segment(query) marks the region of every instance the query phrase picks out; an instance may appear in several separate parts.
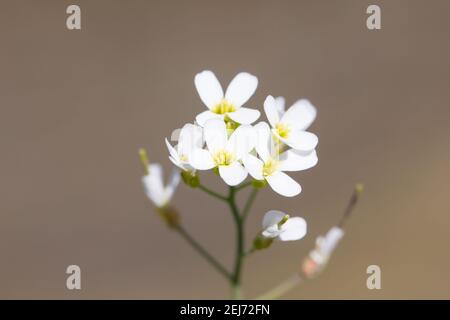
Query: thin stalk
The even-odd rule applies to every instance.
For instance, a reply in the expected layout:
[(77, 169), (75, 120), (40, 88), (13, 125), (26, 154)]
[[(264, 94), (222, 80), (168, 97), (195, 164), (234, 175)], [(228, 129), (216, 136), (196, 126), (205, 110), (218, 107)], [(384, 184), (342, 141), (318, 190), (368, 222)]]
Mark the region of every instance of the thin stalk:
[(252, 183), (252, 181), (248, 181), (248, 182), (242, 184), (236, 187), (235, 186), (235, 191), (239, 191), (251, 185)]
[(198, 188), (208, 194), (214, 197), (223, 201), (228, 201), (228, 198), (202, 185), (199, 185)]
[(295, 274), (289, 278), (272, 289), (264, 294), (256, 298), (256, 300), (271, 300), (276, 299), (280, 297), (288, 292), (303, 282), (303, 280), (300, 276), (299, 274)]
[(259, 189), (255, 188), (254, 187), (245, 205), (242, 215), (242, 220), (245, 221), (251, 208), (251, 207), (253, 204)]
[(355, 188), (353, 193), (349, 201), (342, 217), (338, 224), (339, 227), (342, 228), (348, 219), (351, 215), (362, 193), (364, 188), (363, 184), (359, 183), (355, 185)]
[(230, 281), (232, 281), (232, 276), (214, 257), (208, 253), (208, 251), (201, 246), (182, 226), (176, 226), (175, 229), (193, 248), (194, 249), (210, 263), (217, 271), (223, 275)]
[(237, 237), (236, 242), (235, 263), (234, 270), (232, 274), (232, 281), (233, 299), (241, 299), (241, 293), (240, 289), (241, 283), (241, 277), (242, 267), (244, 255), (244, 241), (243, 222), (242, 220), (235, 202), (235, 196), (236, 188), (230, 187), (229, 192), (228, 203), (230, 207), (235, 223), (236, 227), (236, 235)]

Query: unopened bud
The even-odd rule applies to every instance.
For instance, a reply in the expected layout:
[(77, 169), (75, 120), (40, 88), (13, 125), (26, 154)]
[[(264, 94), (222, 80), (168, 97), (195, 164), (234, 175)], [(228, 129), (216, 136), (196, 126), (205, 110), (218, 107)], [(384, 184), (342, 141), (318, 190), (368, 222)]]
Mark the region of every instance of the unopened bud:
[(361, 183), (357, 183), (355, 186), (355, 192), (357, 196), (359, 196), (363, 193), (364, 189), (364, 185)]
[(197, 173), (190, 171), (184, 170), (181, 172), (181, 176), (184, 183), (189, 186), (193, 188), (195, 188), (199, 186), (200, 184), (200, 179)]
[(224, 120), (226, 124), (226, 127), (228, 136), (232, 136), (231, 135), (239, 126), (239, 124), (231, 119), (228, 115), (225, 115)]
[(159, 208), (157, 209), (160, 216), (169, 228), (176, 228), (180, 223), (180, 219), (178, 213), (173, 207), (167, 206), (165, 207)]
[(272, 242), (273, 242), (273, 238), (267, 238), (260, 235), (259, 235), (254, 239), (253, 244), (254, 249), (259, 250), (265, 249), (271, 246)]
[(254, 179), (256, 180), (252, 180), (252, 186), (257, 189), (261, 189), (265, 187), (267, 184), (266, 180), (258, 180)]

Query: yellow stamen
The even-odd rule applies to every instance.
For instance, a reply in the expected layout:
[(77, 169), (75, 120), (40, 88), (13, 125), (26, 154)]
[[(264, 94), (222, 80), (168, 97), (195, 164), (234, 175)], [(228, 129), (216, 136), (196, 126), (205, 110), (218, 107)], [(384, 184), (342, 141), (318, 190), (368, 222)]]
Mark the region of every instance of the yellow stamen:
[(212, 111), (217, 114), (224, 114), (235, 111), (235, 108), (233, 104), (224, 99), (212, 108)]
[(213, 160), (217, 167), (218, 166), (225, 166), (230, 165), (233, 161), (234, 163), (235, 158), (234, 154), (225, 150), (220, 150), (216, 152), (213, 157)]
[(271, 175), (277, 171), (279, 166), (279, 162), (273, 159), (270, 159), (264, 163), (263, 170), (263, 176), (266, 177)]
[(277, 123), (279, 124), (276, 124), (275, 128), (279, 136), (283, 138), (288, 138), (289, 134), (291, 130), (290, 126), (287, 125), (282, 123)]
[(286, 214), (285, 216), (284, 214), (284, 216), (280, 222), (278, 222), (277, 226), (279, 230), (281, 229), (282, 225), (286, 223), (290, 217), (290, 216)]

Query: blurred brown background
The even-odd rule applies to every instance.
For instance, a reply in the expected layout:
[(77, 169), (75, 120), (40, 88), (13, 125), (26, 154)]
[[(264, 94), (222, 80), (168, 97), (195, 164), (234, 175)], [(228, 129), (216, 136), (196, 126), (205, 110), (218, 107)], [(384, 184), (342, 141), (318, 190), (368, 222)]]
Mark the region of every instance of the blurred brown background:
[[(222, 298), (228, 296), (228, 285), (178, 235), (168, 230), (159, 220), (141, 188), (137, 148), (148, 147), (151, 159), (171, 168), (163, 138), (205, 109), (193, 87), (193, 75), (204, 69), (213, 69), (225, 86), (241, 69), (259, 76), (260, 86), (248, 105), (261, 109), (266, 94), (284, 95), (290, 104), (300, 97), (307, 97), (318, 107), (319, 115), (311, 130), (319, 135), (319, 164), (315, 169), (293, 175), (304, 186), (302, 195), (293, 199), (282, 198), (268, 189), (260, 194), (246, 229), (249, 239), (258, 231), (263, 213), (271, 208), (306, 217), (310, 230), (305, 240), (277, 245), (252, 257), (245, 266), (244, 288), (249, 298), (262, 293), (295, 271), (318, 235), (328, 230), (340, 217), (355, 182), (363, 182), (367, 188), (362, 201), (346, 229), (347, 233), (324, 275), (289, 293), (285, 298), (298, 299), (321, 298), (367, 299), (394, 298), (450, 298), (450, 206), (449, 202), (450, 162), (450, 75), (450, 1), (44, 1), (9, 1), (1, 2), (0, 19), (0, 151), (0, 298)], [(184, 225), (228, 266), (233, 263), (234, 229), (228, 208), (181, 184), (174, 202), (182, 210)], [(382, 30), (370, 31), (365, 27), (367, 5), (375, 3), (382, 7)], [(72, 263), (82, 268), (82, 291), (67, 291), (65, 268)], [(82, 9), (82, 31), (66, 30), (66, 7), (75, 2)], [(382, 290), (366, 289), (366, 268), (373, 263), (382, 268)], [(205, 183), (219, 190), (224, 184), (211, 175), (206, 175)]]

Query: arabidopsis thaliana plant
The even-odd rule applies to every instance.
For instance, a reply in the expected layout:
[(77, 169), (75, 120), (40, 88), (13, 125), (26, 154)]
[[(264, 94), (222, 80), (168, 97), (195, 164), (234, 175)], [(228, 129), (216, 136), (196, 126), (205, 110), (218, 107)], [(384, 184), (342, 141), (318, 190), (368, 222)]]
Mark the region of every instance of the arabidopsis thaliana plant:
[(307, 231), (307, 223), (303, 218), (299, 217), (290, 217), (284, 213), (276, 210), (272, 210), (267, 212), (264, 216), (262, 226), (263, 224), (263, 229), (262, 233), (263, 237), (270, 238), (277, 238), (283, 241), (291, 241), (298, 240), (302, 238), (306, 235)]
[(183, 170), (188, 171), (192, 171), (194, 170), (189, 163), (192, 152), (197, 148), (201, 148), (203, 145), (203, 132), (202, 128), (196, 125), (192, 124), (185, 124), (181, 130), (178, 139), (178, 143), (174, 148), (170, 143), (166, 137), (166, 144), (170, 154), (169, 159), (177, 166)]
[(285, 144), (294, 149), (304, 152), (308, 152), (314, 150), (318, 143), (318, 138), (315, 134), (305, 131), (311, 124), (314, 120), (316, 116), (316, 109), (308, 100), (304, 99), (299, 100), (292, 105), (288, 110), (284, 112), (284, 100), (280, 97), (276, 99), (269, 95), (264, 102), (264, 109), (268, 120), (272, 128), (273, 134)]
[(224, 121), (220, 119), (211, 119), (206, 122), (204, 126), (204, 138), (206, 143), (207, 149), (196, 149), (193, 153), (191, 159), (191, 164), (195, 169), (202, 170), (208, 170), (217, 167), (220, 175), (227, 185), (233, 186), (237, 185), (243, 181), (248, 174), (246, 170), (239, 161), (247, 155), (249, 151), (253, 149), (255, 144), (256, 138), (254, 130), (250, 125), (240, 125), (228, 139), (226, 125)]
[(161, 165), (157, 163), (148, 165), (148, 170), (149, 174), (142, 177), (142, 181), (144, 186), (144, 189), (149, 199), (154, 203), (156, 207), (161, 208), (166, 207), (169, 203), (180, 181), (180, 175), (179, 170), (175, 169), (172, 173), (169, 179), (167, 186), (164, 186), (163, 177), (163, 171)]
[(266, 180), (272, 189), (281, 195), (288, 197), (292, 197), (298, 195), (301, 191), (301, 187), (297, 182), (287, 175), (284, 171), (299, 171), (308, 169), (315, 166), (318, 161), (317, 155), (315, 151), (305, 154), (298, 153), (291, 149), (278, 155), (276, 144), (272, 137), (269, 126), (265, 122), (261, 122), (254, 126), (257, 137), (256, 150), (261, 160), (249, 153), (243, 160), (244, 165), (252, 177), (257, 180)]
[(229, 85), (224, 95), (221, 85), (213, 72), (206, 70), (195, 75), (195, 86), (202, 101), (210, 109), (197, 115), (196, 120), (200, 126), (204, 126), (207, 120), (216, 118), (225, 119), (226, 116), (238, 124), (251, 124), (259, 118), (260, 112), (257, 110), (242, 107), (254, 93), (258, 84), (258, 79), (254, 76), (246, 72), (242, 72), (236, 75)]

